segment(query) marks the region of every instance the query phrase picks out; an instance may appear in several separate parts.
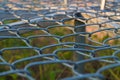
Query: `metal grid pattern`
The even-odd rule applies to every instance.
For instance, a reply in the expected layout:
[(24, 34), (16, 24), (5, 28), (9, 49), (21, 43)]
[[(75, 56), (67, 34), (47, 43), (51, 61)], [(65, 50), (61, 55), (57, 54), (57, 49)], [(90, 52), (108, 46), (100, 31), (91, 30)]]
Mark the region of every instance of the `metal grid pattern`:
[[(0, 19), (1, 23), (0, 28), (0, 37), (1, 41), (7, 40), (5, 44), (4, 41), (2, 45), (9, 44), (10, 40), (8, 39), (13, 39), (14, 41), (19, 40), (18, 43), (13, 43), (15, 44), (11, 46), (7, 45), (7, 47), (1, 46), (0, 49), (0, 61), (1, 59), (0, 65), (2, 66), (9, 67), (9, 70), (0, 72), (0, 76), (3, 76), (11, 74), (16, 74), (20, 76), (25, 77), (30, 80), (35, 80), (35, 79), (31, 74), (30, 70), (28, 69), (33, 66), (51, 64), (58, 64), (63, 65), (67, 67), (72, 71), (74, 75), (69, 77), (64, 78), (61, 80), (68, 80), (89, 79), (96, 80), (100, 79), (101, 80), (105, 79), (105, 76), (101, 73), (109, 69), (120, 66), (119, 61), (119, 52), (120, 54), (119, 45), (119, 3), (115, 3), (114, 1), (111, 1), (111, 5), (106, 3), (106, 7), (108, 7), (104, 10), (100, 10), (100, 6), (97, 2), (97, 1), (92, 0), (80, 1), (76, 0), (72, 1), (72, 0), (68, 2), (68, 5), (62, 5), (62, 7), (59, 1), (60, 6), (56, 8), (56, 2), (52, 1), (48, 3), (52, 5), (52, 7), (51, 8), (50, 5), (39, 5), (38, 3), (42, 4), (46, 4), (46, 0), (42, 2), (43, 1), (38, 2), (24, 0), (19, 2), (19, 4), (15, 2), (1, 2)], [(106, 63), (106, 65), (100, 67), (93, 73), (94, 72), (83, 73), (77, 69), (81, 69), (84, 67), (78, 67), (80, 66), (84, 66), (84, 64), (91, 62), (93, 62), (94, 67), (97, 66), (95, 63)], [(59, 54), (63, 55), (61, 54), (66, 51), (70, 52), (69, 55), (74, 54), (79, 55), (86, 58), (78, 60), (80, 59), (75, 60), (77, 58), (76, 56), (74, 60), (70, 60), (66, 58), (62, 59), (61, 58)], [(16, 51), (19, 50), (20, 54), (25, 54), (21, 51), (23, 50), (27, 50), (30, 55), (24, 56), (22, 57), (24, 58), (14, 58), (14, 60), (10, 61), (9, 54), (13, 54), (18, 52)], [(33, 60), (33, 61), (25, 65), (21, 68), (17, 68), (17, 64), (26, 62), (32, 60)], [(58, 31), (59, 32), (61, 28), (64, 28), (63, 35), (53, 31), (56, 27)], [(6, 20), (17, 20), (17, 22), (13, 22), (8, 24), (5, 23)], [(105, 36), (103, 40), (98, 40), (99, 38)], [(96, 3), (95, 4), (96, 5), (92, 6), (92, 2)], [(24, 34), (28, 33), (32, 35), (28, 35), (28, 34), (23, 36), (23, 34)], [(35, 31), (35, 34), (31, 34), (32, 31)], [(50, 49), (48, 49), (53, 47), (57, 47), (53, 49), (55, 50)], [(117, 42), (115, 44), (111, 43), (113, 42)], [(114, 5), (115, 8), (111, 9)], [(74, 2), (76, 4), (70, 4)], [(85, 3), (85, 5), (79, 5), (82, 4)], [(34, 60), (35, 59), (39, 58), (38, 59), (40, 60)], [(68, 31), (69, 33), (64, 33)], [(46, 39), (46, 42), (43, 40)], [(49, 51), (45, 51), (43, 50), (48, 50)], [(39, 33), (39, 31), (41, 32), (43, 33)], [(43, 44), (45, 43), (45, 45), (41, 45)], [(104, 56), (101, 54), (105, 54)], [(66, 23), (69, 22), (70, 20), (70, 23)], [(37, 10), (32, 10), (35, 9)], [(73, 23), (75, 24), (70, 24)], [(20, 44), (22, 43), (23, 45)], [(104, 51), (106, 52), (101, 52)]]

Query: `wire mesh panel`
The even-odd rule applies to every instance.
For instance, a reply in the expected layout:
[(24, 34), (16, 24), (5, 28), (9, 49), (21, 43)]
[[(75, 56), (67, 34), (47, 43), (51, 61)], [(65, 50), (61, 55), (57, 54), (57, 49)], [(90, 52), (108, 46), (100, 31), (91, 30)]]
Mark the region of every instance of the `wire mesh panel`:
[(106, 0), (105, 4), (104, 9), (101, 9), (100, 0), (5, 0), (1, 0), (0, 3), (0, 55), (0, 80), (119, 80), (120, 69), (119, 58), (120, 48), (119, 44), (120, 42), (119, 37), (120, 39), (119, 32), (119, 1), (110, 0)]

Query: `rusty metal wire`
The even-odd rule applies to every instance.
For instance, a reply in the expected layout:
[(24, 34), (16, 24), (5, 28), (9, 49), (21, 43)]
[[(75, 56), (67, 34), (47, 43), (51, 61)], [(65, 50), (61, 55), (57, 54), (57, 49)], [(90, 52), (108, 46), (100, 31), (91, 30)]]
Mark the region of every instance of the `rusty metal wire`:
[[(120, 36), (119, 35), (119, 23), (120, 19), (119, 8), (119, 2), (112, 1), (108, 0), (106, 3), (105, 10), (100, 10), (100, 7), (99, 2), (101, 1), (91, 0), (79, 0), (81, 1), (75, 0), (68, 0), (68, 4), (66, 5), (59, 1), (39, 0), (33, 1), (27, 0), (19, 1), (19, 3), (15, 2), (11, 0), (12, 1), (4, 2), (6, 1), (1, 2), (0, 13), (0, 23), (1, 21), (0, 30), (0, 40), (1, 42), (5, 40), (7, 41), (2, 43), (2, 45), (8, 45), (6, 46), (1, 46), (0, 49), (0, 65), (9, 68), (9, 70), (2, 71), (0, 72), (0, 76), (5, 76), (11, 74), (16, 74), (23, 77), (27, 78), (29, 80), (35, 80), (30, 70), (29, 69), (34, 66), (40, 65), (51, 64), (58, 64), (63, 65), (70, 69), (74, 75), (72, 76), (63, 78), (62, 80), (79, 80), (83, 79), (94, 80), (101, 80), (105, 79), (106, 76), (102, 73), (107, 70), (116, 67), (120, 67), (119, 56), (120, 51), (119, 48), (120, 48), (119, 41)], [(76, 67), (86, 64), (86, 63), (94, 62), (93, 63), (92, 65), (97, 66), (96, 64), (103, 63), (105, 63), (105, 65), (98, 68), (97, 69), (96, 71), (92, 72), (81, 73), (75, 69), (78, 68)], [(70, 52), (69, 55), (74, 54), (76, 54), (81, 55), (85, 57), (83, 60), (70, 60), (66, 58), (65, 59), (61, 59), (59, 54), (61, 54), (66, 51), (66, 52)], [(17, 50), (19, 50), (19, 55), (26, 54), (21, 51), (23, 50), (27, 50), (29, 55), (31, 49), (33, 53), (31, 56), (31, 54), (26, 57), (20, 58), (10, 61), (11, 60), (10, 55), (11, 54), (17, 53)], [(79, 40), (83, 40), (80, 37), (84, 37), (86, 42), (84, 43), (80, 43), (75, 40), (79, 36)], [(31, 62), (25, 65), (21, 68), (18, 68), (19, 63), (23, 63), (32, 60)], [(56, 32), (55, 31), (56, 27), (58, 31), (62, 28), (66, 29), (64, 31), (63, 29), (63, 34), (60, 34)], [(9, 46), (10, 39), (14, 40), (17, 43), (15, 43), (11, 46)], [(53, 47), (58, 47), (53, 50), (45, 52), (46, 49), (52, 48)], [(6, 24), (5, 20), (6, 21), (8, 21), (12, 20), (16, 22), (10, 22)], [(86, 28), (86, 31), (78, 30), (82, 28), (82, 29)], [(37, 31), (36, 32), (35, 34), (31, 34), (32, 32), (33, 31)], [(76, 21), (77, 21), (82, 24), (77, 24)], [(49, 40), (45, 42), (44, 43), (44, 39)], [(23, 35), (27, 33), (29, 33), (29, 36), (28, 34), (24, 36)], [(43, 32), (41, 33), (37, 32), (38, 31)], [(70, 33), (65, 33), (68, 31)], [(36, 59), (41, 59), (39, 60), (34, 60)], [(73, 23), (75, 24), (70, 24)], [(36, 41), (33, 40), (35, 39)], [(45, 74), (47, 73), (42, 73)]]

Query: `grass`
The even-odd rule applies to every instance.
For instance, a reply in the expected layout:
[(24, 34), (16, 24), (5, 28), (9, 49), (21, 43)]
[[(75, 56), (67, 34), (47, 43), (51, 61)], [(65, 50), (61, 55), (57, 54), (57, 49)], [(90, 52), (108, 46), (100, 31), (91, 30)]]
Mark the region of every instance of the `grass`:
[(12, 19), (8, 20), (5, 20), (4, 19), (3, 24), (10, 24), (11, 23), (20, 21), (20, 19)]
[[(73, 76), (73, 75), (72, 71), (68, 68), (62, 65), (58, 64), (49, 64), (45, 65), (42, 65), (34, 66), (29, 69), (33, 76), (34, 78), (35, 76), (36, 80), (58, 80), (62, 78)], [(20, 49), (22, 50), (17, 49), (15, 50), (7, 50), (3, 52), (3, 55), (2, 55), (5, 60), (10, 63), (14, 62), (15, 60), (22, 59), (26, 57), (28, 57), (33, 56), (38, 54), (33, 50), (27, 49)], [(45, 46), (53, 44), (57, 44), (58, 42), (57, 40), (52, 37), (36, 37), (38, 38), (34, 38), (30, 39), (30, 45), (41, 48)], [(4, 48), (13, 47), (22, 46), (26, 46), (25, 42), (24, 44), (20, 39), (3, 39), (5, 40), (0, 40), (0, 49)], [(92, 73), (96, 72), (99, 68), (109, 64), (97, 61), (92, 61), (94, 62), (86, 63), (85, 66), (85, 73)], [(106, 76), (106, 80), (120, 80), (119, 76), (120, 74), (120, 68), (118, 67), (116, 67), (116, 68), (105, 71), (102, 73)], [(73, 33), (71, 30), (64, 27), (55, 27), (57, 28), (53, 28), (49, 29), (49, 32), (52, 34), (59, 36), (64, 36), (68, 34), (72, 34)], [(65, 59), (74, 61), (74, 57), (73, 57), (75, 53), (74, 51), (59, 51), (58, 53), (59, 59)], [(97, 33), (93, 34), (92, 39), (97, 41), (102, 42), (106, 39), (112, 36), (110, 34), (106, 34), (106, 32), (100, 32), (102, 33)], [(39, 61), (45, 61), (47, 60), (42, 58), (38, 58), (36, 59), (25, 61), (21, 63), (16, 64), (16, 67), (19, 69), (26, 67), (24, 66), (32, 62)], [(0, 76), (0, 80), (26, 80), (26, 79), (15, 74), (11, 74), (13, 75), (9, 75), (1, 77)], [(27, 33), (22, 34), (19, 36), (26, 37), (34, 35), (42, 35), (47, 34), (40, 30), (34, 30), (36, 31), (31, 31)], [(103, 56), (107, 55), (107, 56), (111, 55), (114, 51), (115, 50), (108, 49), (107, 50), (103, 50), (99, 51), (96, 52), (96, 57)], [(51, 47), (46, 49), (42, 51), (45, 54), (49, 54), (53, 52), (55, 50), (59, 48), (67, 48), (64, 46), (54, 46), (56, 47)], [(71, 37), (64, 38), (63, 37), (62, 42), (74, 42), (75, 40), (75, 36), (73, 36)], [(0, 67), (0, 72), (6, 71), (9, 70), (9, 67), (7, 66)], [(116, 43), (116, 41), (112, 41), (108, 42), (108, 44), (113, 45), (119, 44), (119, 40), (118, 39)], [(68, 22), (65, 23), (68, 24), (73, 25), (74, 21)], [(88, 44), (97, 45), (97, 44), (92, 43), (88, 41), (86, 41)], [(11, 23), (11, 21), (5, 21), (5, 25), (7, 23)], [(85, 57), (85, 59), (89, 59), (89, 57)], [(98, 35), (103, 34), (100, 36)], [(118, 56), (120, 56), (119, 54)]]

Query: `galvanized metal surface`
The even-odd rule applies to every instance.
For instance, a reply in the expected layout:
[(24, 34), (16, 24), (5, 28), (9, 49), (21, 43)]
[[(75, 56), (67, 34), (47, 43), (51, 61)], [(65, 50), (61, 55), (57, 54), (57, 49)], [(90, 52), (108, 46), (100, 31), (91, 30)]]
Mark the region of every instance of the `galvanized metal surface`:
[[(119, 51), (120, 53), (119, 47), (120, 49), (119, 42), (119, 26), (115, 26), (120, 24), (119, 23), (119, 3), (118, 2), (116, 6), (113, 5), (111, 1), (111, 5), (107, 5), (107, 9), (105, 10), (100, 10), (100, 5), (99, 5), (95, 2), (94, 6), (90, 3), (94, 0), (88, 1), (90, 0), (82, 1), (73, 1), (76, 4), (72, 4), (71, 5), (72, 1), (68, 1), (68, 6), (67, 7), (63, 5), (63, 8), (62, 6), (56, 7), (55, 3), (54, 1), (50, 3), (48, 4), (50, 5), (45, 5), (43, 6), (42, 4), (46, 4), (48, 3), (42, 2), (31, 2), (30, 4), (30, 2), (26, 0), (24, 1), (20, 1), (20, 3), (19, 4), (13, 1), (9, 2), (10, 1), (1, 3), (0, 19), (1, 23), (0, 28), (0, 39), (1, 41), (7, 39), (18, 39), (26, 45), (24, 46), (19, 46), (3, 47), (3, 49), (1, 45), (0, 54), (0, 61), (1, 59), (0, 65), (4, 65), (10, 68), (10, 70), (6, 71), (0, 72), (0, 76), (5, 76), (11, 74), (17, 74), (17, 75), (25, 77), (30, 80), (34, 80), (35, 79), (31, 74), (29, 70), (32, 66), (48, 64), (60, 64), (66, 66), (71, 69), (74, 75), (70, 77), (67, 77), (61, 80), (75, 80), (90, 79), (94, 80), (98, 79), (102, 80), (106, 77), (101, 73), (109, 69), (111, 69), (115, 67), (120, 67), (119, 60)], [(3, 57), (3, 54), (7, 56), (6, 51), (18, 50), (22, 50), (24, 49), (29, 50), (33, 50), (35, 53), (35, 55), (20, 59), (17, 60), (17, 59), (12, 62), (7, 61), (5, 57)], [(89, 72), (84, 74), (83, 71), (78, 71), (79, 68), (85, 68), (83, 67), (77, 67), (81, 65), (85, 66), (83, 65), (90, 62), (94, 62), (98, 63), (102, 62), (107, 63), (107, 65), (100, 67), (93, 73), (94, 72)], [(73, 55), (74, 54), (81, 55), (84, 57), (81, 59), (74, 60), (70, 60), (64, 59), (65, 60), (60, 59), (58, 53), (64, 51), (71, 51)], [(54, 39), (57, 43), (54, 43), (46, 45), (41, 47), (36, 46), (37, 44), (41, 46), (42, 42), (40, 42), (34, 45), (31, 44), (33, 38), (34, 39), (38, 39), (36, 38), (42, 39), (43, 37), (46, 39), (52, 40), (50, 38)], [(63, 27), (72, 32), (73, 33), (63, 35), (59, 35), (53, 34), (49, 30), (53, 28), (57, 28), (58, 27)], [(26, 65), (21, 69), (17, 68), (16, 65), (23, 62), (36, 59), (37, 58), (41, 58), (46, 60), (38, 61), (34, 61)], [(37, 29), (45, 33), (43, 34), (36, 34), (25, 37), (21, 35), (27, 33), (31, 31), (37, 31)], [(53, 47), (58, 47), (56, 46), (61, 46), (61, 48), (58, 48), (47, 54), (44, 53), (44, 50)], [(5, 20), (19, 20), (16, 22), (8, 24), (4, 24)], [(76, 25), (68, 23), (67, 22), (72, 20), (76, 23), (83, 21), (81, 25)], [(112, 50), (112, 53), (110, 54), (103, 52), (104, 53), (99, 52), (105, 50)], [(74, 37), (74, 39), (77, 38), (76, 41), (69, 41), (69, 37)], [(118, 42), (117, 44), (113, 44), (114, 40), (117, 40)], [(81, 3), (85, 3), (85, 5), (78, 5)], [(68, 38), (68, 40), (64, 41), (65, 38)], [(104, 38), (103, 40), (99, 41), (99, 39), (101, 39)], [(118, 19), (117, 19), (113, 17), (117, 17)], [(112, 9), (110, 8), (112, 5)], [(99, 54), (104, 54), (104, 57), (103, 55)], [(41, 5), (37, 4), (40, 3)], [(60, 3), (59, 1), (58, 4)], [(107, 14), (110, 13), (109, 15)], [(80, 16), (82, 15), (83, 17)], [(110, 24), (115, 24), (113, 25)]]

